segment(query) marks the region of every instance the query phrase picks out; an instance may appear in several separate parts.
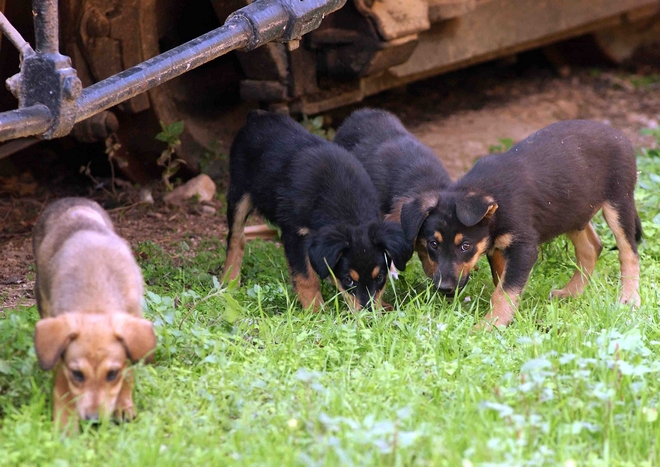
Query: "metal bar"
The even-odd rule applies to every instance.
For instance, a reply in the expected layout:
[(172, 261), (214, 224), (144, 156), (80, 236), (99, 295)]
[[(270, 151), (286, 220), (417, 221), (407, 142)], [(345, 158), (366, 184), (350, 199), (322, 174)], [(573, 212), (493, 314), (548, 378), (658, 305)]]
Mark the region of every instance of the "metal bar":
[(21, 35), (13, 26), (2, 12), (0, 10), (0, 30), (15, 47), (23, 54), (28, 53), (32, 53), (33, 51), (29, 43), (23, 39)]
[(79, 111), (76, 117), (76, 122), (81, 121), (101, 111), (120, 103), (233, 50), (242, 48), (247, 46), (250, 40), (251, 30), (248, 23), (243, 20), (233, 20), (214, 30), (184, 44), (86, 88), (77, 102)]
[(22, 137), (41, 134), (48, 130), (52, 123), (52, 117), (49, 108), (41, 104), (1, 113), (0, 122), (0, 141)]
[(59, 47), (58, 12), (58, 5), (57, 0), (33, 0), (32, 5), (32, 11), (34, 19), (35, 37), (35, 48), (37, 52), (44, 53), (59, 53)]

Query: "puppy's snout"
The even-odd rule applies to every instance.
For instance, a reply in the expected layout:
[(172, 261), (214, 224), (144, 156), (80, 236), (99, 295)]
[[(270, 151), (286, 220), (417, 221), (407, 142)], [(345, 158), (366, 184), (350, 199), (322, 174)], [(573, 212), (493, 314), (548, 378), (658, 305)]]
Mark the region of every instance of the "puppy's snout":
[(455, 292), (456, 288), (451, 286), (446, 286), (441, 284), (438, 288), (438, 291), (445, 295), (449, 296), (453, 296)]
[(457, 281), (445, 276), (444, 278), (440, 274), (434, 282), (438, 291), (443, 294), (449, 296), (453, 296), (455, 293), (457, 286), (458, 286)]
[(365, 309), (369, 311), (373, 311), (374, 307), (374, 300), (367, 293), (366, 296), (360, 296), (358, 300), (359, 302), (360, 308)]

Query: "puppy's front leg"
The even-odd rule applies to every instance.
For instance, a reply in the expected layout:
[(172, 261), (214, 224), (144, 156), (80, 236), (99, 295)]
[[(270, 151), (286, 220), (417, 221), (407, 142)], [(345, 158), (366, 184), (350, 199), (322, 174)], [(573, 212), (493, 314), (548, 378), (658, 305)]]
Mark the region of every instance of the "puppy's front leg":
[(491, 298), (491, 311), (485, 316), (484, 321), (476, 326), (480, 329), (490, 329), (492, 325), (505, 328), (512, 320), (518, 304), (518, 297), (522, 292), (538, 256), (538, 252), (534, 242), (514, 244), (501, 252), (501, 261), (498, 257), (499, 266), (493, 270), (493, 276), (498, 275), (500, 279)]
[(282, 239), (289, 268), (293, 287), (304, 309), (311, 307), (315, 312), (324, 304), (320, 290), (320, 280), (311, 266), (307, 253), (304, 237), (293, 233), (282, 231)]
[(128, 421), (134, 419), (136, 415), (132, 399), (133, 375), (132, 369), (126, 369), (124, 379), (122, 383), (122, 387), (118, 395), (114, 413), (115, 418), (122, 421)]
[(74, 400), (69, 389), (68, 382), (64, 373), (65, 371), (63, 365), (58, 364), (55, 373), (55, 378), (53, 390), (53, 421), (60, 429), (65, 430), (70, 433), (74, 433), (78, 431), (79, 427), (79, 419)]

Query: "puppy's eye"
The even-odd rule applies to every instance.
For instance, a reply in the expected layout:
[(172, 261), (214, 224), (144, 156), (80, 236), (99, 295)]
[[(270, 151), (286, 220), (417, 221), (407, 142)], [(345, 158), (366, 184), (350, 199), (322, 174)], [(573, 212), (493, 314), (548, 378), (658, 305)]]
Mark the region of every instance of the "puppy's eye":
[(382, 282), (384, 280), (384, 276), (382, 273), (377, 275), (376, 280), (378, 283)]
[(119, 373), (119, 371), (117, 370), (110, 370), (112, 371), (108, 371), (106, 378), (107, 381), (110, 382), (116, 379)]
[(345, 277), (343, 281), (345, 288), (353, 287), (355, 283), (353, 279), (349, 277)]
[(462, 252), (468, 252), (472, 247), (472, 246), (469, 241), (468, 243), (467, 241), (461, 243), (460, 248)]
[(78, 370), (75, 370), (71, 372), (73, 378), (76, 382), (80, 382), (80, 383), (84, 382), (85, 378), (83, 373), (82, 372)]
[(434, 250), (438, 248), (438, 242), (436, 240), (432, 240), (429, 242), (429, 246)]

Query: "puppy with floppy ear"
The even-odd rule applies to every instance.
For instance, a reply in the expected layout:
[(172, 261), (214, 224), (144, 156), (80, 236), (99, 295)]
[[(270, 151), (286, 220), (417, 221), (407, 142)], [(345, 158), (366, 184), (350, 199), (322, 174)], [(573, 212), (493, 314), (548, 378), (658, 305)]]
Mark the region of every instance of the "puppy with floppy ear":
[(135, 415), (132, 394), (133, 379), (128, 363), (151, 358), (156, 345), (152, 322), (142, 318), (141, 301), (143, 294), (143, 282), (141, 272), (127, 243), (116, 235), (111, 220), (97, 203), (81, 198), (64, 198), (47, 207), (34, 228), (33, 243), (37, 274), (35, 288), (38, 307), (42, 319), (36, 323), (34, 339), (36, 353), (41, 369), (56, 371), (53, 394), (54, 421), (65, 427), (72, 421), (75, 430), (78, 419), (95, 420), (102, 416), (114, 415), (122, 419), (132, 419)]
[[(431, 209), (436, 205), (440, 191), (450, 185), (451, 181), (441, 162), (432, 150), (420, 142), (405, 128), (397, 117), (386, 111), (374, 109), (361, 109), (351, 114), (343, 123), (337, 131), (334, 142), (351, 152), (365, 168), (378, 191), (381, 212), (385, 214), (387, 219), (401, 224), (410, 247), (415, 246), (426, 271), (429, 260), (425, 250), (418, 247), (416, 240), (422, 225)], [(407, 214), (402, 213), (402, 208), (407, 205)]]
[[(383, 287), (387, 279), (387, 271), (381, 266), (376, 266), (372, 269), (366, 268), (351, 268), (348, 260), (342, 262), (342, 256), (354, 249), (353, 257), (368, 264), (374, 261), (365, 250), (360, 251), (359, 245), (373, 245), (388, 264), (394, 264), (397, 269), (403, 270), (412, 253), (398, 224), (387, 221), (378, 221), (370, 224), (364, 233), (348, 225), (330, 226), (323, 229), (316, 235), (312, 235), (308, 253), (310, 264), (322, 280), (329, 277), (332, 273), (337, 286), (343, 293), (349, 304), (357, 309), (374, 299), (386, 309), (391, 310), (392, 306), (382, 301)], [(345, 292), (351, 290), (350, 294)], [(361, 274), (360, 269), (364, 270)]]
[(408, 236), (419, 226), (417, 246), (429, 258), (423, 268), (441, 292), (451, 296), (466, 284), (470, 273), (481, 255), (487, 254), (496, 287), (491, 299), (492, 308), (483, 326), (507, 326), (513, 319), (518, 299), (524, 288), (538, 255), (538, 246), (564, 233), (574, 245), (578, 268), (566, 286), (552, 292), (552, 297), (560, 298), (581, 295), (595, 267), (602, 245), (590, 221), (601, 208), (606, 221), (614, 235), (619, 252), (622, 288), (620, 302), (634, 306), (639, 306), (639, 260), (637, 245), (641, 238), (641, 224), (635, 207), (636, 161), (632, 144), (622, 133), (604, 124), (588, 121), (574, 120), (555, 123), (536, 132), (504, 153), (482, 157), (466, 175), (439, 193), (434, 203), (426, 205), (412, 202), (403, 206), (401, 212), (402, 223), (409, 227)]
[(317, 308), (323, 304), (319, 280), (331, 275), (351, 308), (379, 305), (391, 263), (402, 269), (412, 254), (400, 226), (381, 220), (378, 195), (368, 175), (358, 161), (344, 149), (310, 133), (292, 119), (282, 115), (253, 110), (233, 143), (230, 154), (230, 185), (227, 197), (227, 213), (229, 229), (227, 241), (227, 257), (222, 278), (231, 280), (239, 278), (245, 244), (244, 226), (248, 216), (254, 209), (281, 228), (281, 236), (294, 288), (303, 307)]

